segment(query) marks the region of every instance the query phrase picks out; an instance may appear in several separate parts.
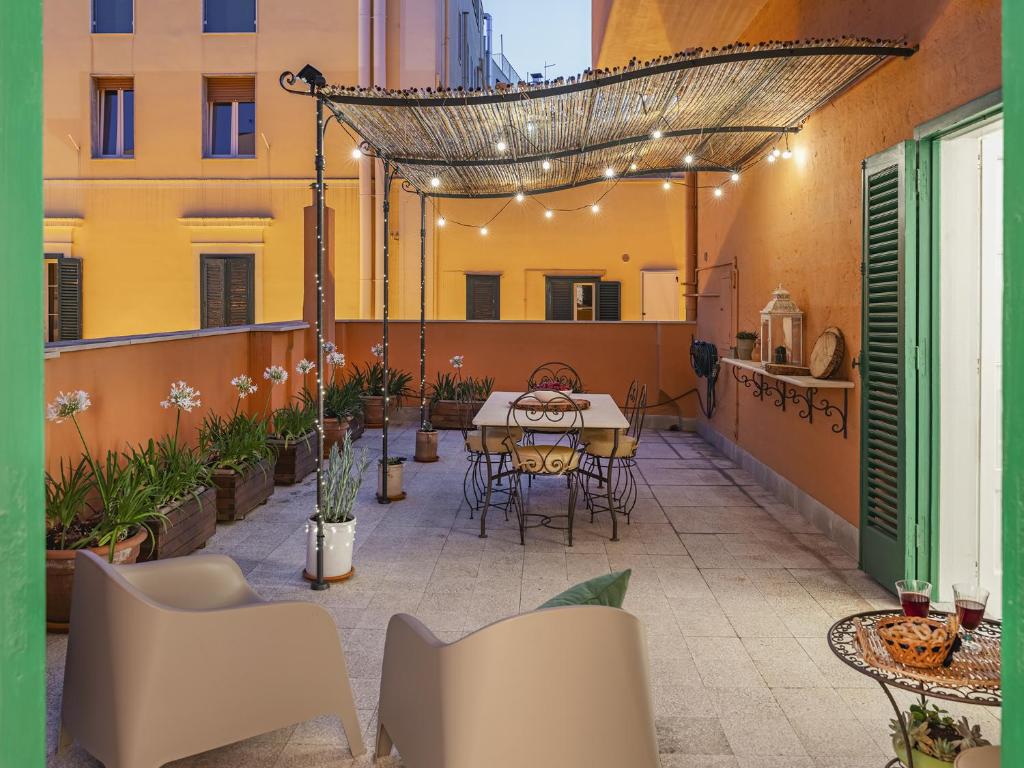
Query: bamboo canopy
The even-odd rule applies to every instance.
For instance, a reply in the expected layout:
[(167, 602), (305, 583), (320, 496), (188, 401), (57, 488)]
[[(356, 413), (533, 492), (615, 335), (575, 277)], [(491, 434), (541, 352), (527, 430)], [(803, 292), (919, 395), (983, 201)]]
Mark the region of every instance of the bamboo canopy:
[(329, 86), (320, 89), (335, 117), (360, 136), (365, 153), (390, 160), (413, 187), (435, 197), (498, 197), (554, 191), (615, 177), (657, 174), (688, 170), (738, 172), (761, 159), (768, 150), (799, 130), (808, 116), (889, 58), (910, 56), (916, 49), (898, 41), (840, 38), (797, 42), (740, 43), (720, 49), (697, 49), (609, 70), (588, 71), (579, 76), (535, 85), (522, 82), (494, 90), (365, 88)]

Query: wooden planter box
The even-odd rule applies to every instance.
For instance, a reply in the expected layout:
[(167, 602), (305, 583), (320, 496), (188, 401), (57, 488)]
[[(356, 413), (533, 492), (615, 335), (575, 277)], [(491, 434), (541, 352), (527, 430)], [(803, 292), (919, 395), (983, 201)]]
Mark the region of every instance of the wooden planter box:
[(207, 540), (215, 534), (217, 517), (217, 490), (213, 487), (209, 487), (161, 509), (167, 518), (166, 524), (158, 523), (151, 525), (153, 535), (143, 543), (139, 561), (145, 561), (171, 558), (187, 555), (196, 550), (205, 547)]
[[(363, 404), (363, 414), (362, 419), (366, 428), (382, 428), (384, 415), (384, 398), (381, 396), (364, 396), (361, 397)], [(400, 406), (400, 397), (391, 397), (389, 405), (389, 418), (393, 419)]]
[[(268, 438), (268, 443), (276, 450), (277, 458), (274, 467), (274, 484), (290, 485), (299, 482), (316, 469), (316, 449), (317, 445), (316, 432), (308, 432), (305, 436), (287, 442), (283, 439), (274, 437)], [(329, 448), (327, 444), (325, 431), (325, 450), (329, 452)]]
[(243, 519), (251, 511), (266, 501), (273, 492), (274, 484), (274, 459), (266, 459), (248, 468), (243, 475), (228, 469), (218, 469), (213, 471), (213, 479), (216, 490), (217, 521), (233, 521)]
[(470, 403), (463, 403), (453, 400), (440, 400), (432, 403), (430, 409), (430, 423), (436, 429), (458, 429), (464, 426), (472, 429), (472, 420), (483, 406), (483, 400)]

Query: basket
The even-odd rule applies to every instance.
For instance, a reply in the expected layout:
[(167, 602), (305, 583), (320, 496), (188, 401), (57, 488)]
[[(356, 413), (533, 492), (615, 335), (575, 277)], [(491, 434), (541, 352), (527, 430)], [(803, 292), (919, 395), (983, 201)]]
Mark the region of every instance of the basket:
[(946, 621), (935, 619), (895, 615), (877, 622), (875, 630), (894, 661), (911, 667), (928, 669), (937, 667), (943, 664), (957, 636), (959, 625), (956, 615), (950, 615)]
[(551, 413), (579, 410), (586, 410), (590, 408), (590, 401), (582, 398), (572, 398), (572, 402), (564, 398), (557, 400), (550, 400), (546, 401), (532, 397), (524, 397), (510, 403), (515, 409), (534, 412), (539, 411)]

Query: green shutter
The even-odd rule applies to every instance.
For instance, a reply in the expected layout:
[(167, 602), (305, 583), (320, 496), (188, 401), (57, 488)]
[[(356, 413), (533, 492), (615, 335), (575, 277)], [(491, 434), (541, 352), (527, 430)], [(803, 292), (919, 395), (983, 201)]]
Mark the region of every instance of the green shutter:
[(861, 384), (861, 488), (860, 551), (861, 567), (891, 591), (895, 581), (914, 573), (916, 517), (916, 393), (917, 389), (916, 310), (916, 144), (907, 142), (865, 160), (863, 172), (862, 352), (860, 358)]
[(617, 281), (602, 281), (597, 284), (598, 297), (597, 306), (597, 319), (601, 321), (617, 321), (621, 319), (621, 283)]
[(466, 275), (467, 294), (466, 305), (466, 320), (500, 320), (500, 275)]
[(58, 313), (59, 341), (67, 341), (81, 339), (83, 334), (82, 327), (82, 265), (80, 259), (72, 258), (60, 258), (57, 265), (58, 281)]
[(548, 277), (547, 285), (546, 320), (573, 320), (573, 278), (556, 278)]

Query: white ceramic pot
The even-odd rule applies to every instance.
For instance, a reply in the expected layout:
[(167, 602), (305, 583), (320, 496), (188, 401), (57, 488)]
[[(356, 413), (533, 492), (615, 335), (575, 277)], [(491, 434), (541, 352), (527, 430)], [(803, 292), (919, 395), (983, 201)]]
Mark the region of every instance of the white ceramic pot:
[[(323, 558), (324, 578), (329, 579), (343, 576), (351, 571), (353, 554), (356, 518), (343, 523), (324, 523), (324, 545)], [(317, 560), (317, 527), (315, 519), (310, 519), (307, 523), (307, 556), (306, 571), (311, 576), (316, 576)]]

